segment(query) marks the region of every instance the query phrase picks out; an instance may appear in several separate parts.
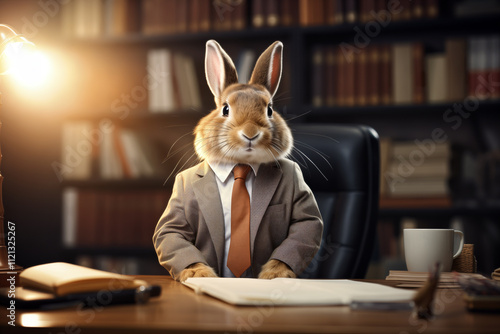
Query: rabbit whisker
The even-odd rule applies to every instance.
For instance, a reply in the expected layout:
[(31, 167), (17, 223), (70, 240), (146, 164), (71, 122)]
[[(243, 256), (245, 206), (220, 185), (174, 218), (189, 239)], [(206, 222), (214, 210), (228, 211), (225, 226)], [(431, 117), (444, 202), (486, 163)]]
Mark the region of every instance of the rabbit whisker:
[(315, 133), (303, 132), (297, 132), (297, 133), (306, 135), (310, 136), (314, 136), (329, 139), (337, 144), (341, 143), (339, 141), (329, 136), (324, 135)]
[(162, 164), (166, 162), (176, 155), (178, 153), (182, 151), (187, 147), (193, 146), (192, 145), (192, 143), (187, 143), (189, 144), (185, 144), (180, 147), (173, 152), (171, 152), (172, 147), (171, 149), (170, 149), (167, 155), (162, 162)]
[[(192, 153), (188, 159), (179, 167), (181, 160), (176, 164), (172, 170), (172, 171), (165, 180), (163, 185), (165, 186), (174, 173), (176, 175), (185, 168), (188, 163), (196, 156), (196, 153)], [(183, 156), (183, 157), (187, 154), (190, 152), (186, 152)]]
[(301, 155), (311, 163), (325, 179), (327, 182), (328, 180), (328, 179), (325, 175), (320, 169), (305, 153), (299, 149), (295, 147), (292, 149), (297, 152), (297, 153)]
[(307, 111), (303, 113), (293, 117), (289, 118), (286, 119), (287, 122), (292, 121), (296, 119), (304, 116), (312, 112), (312, 110), (308, 110), (310, 111)]
[(273, 159), (276, 163), (279, 169), (281, 169), (281, 164), (280, 164), (278, 159), (276, 157), (271, 150), (272, 149), (267, 148), (267, 152), (269, 152), (269, 153)]
[(300, 141), (295, 141), (295, 142), (298, 146), (302, 146), (308, 148), (319, 156), (328, 164), (331, 169), (333, 169), (332, 165), (330, 163), (327, 158), (329, 157), (314, 147), (310, 145)]

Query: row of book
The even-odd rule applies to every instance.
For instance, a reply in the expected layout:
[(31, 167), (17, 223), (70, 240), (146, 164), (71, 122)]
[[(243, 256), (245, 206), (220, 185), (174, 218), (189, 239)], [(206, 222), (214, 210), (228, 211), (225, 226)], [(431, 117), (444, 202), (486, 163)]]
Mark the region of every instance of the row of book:
[(208, 31), (217, 30), (239, 30), (247, 27), (248, 0), (142, 0), (142, 33), (146, 35), (153, 35), (179, 33)]
[(461, 101), (470, 96), (480, 99), (495, 99), (500, 97), (500, 35), (471, 37), (467, 40), (459, 39), (451, 39), (444, 42), (443, 52), (426, 52), (426, 46), (422, 43), (412, 43), (385, 45), (369, 45), (365, 48), (354, 50), (343, 44), (335, 45), (317, 46), (312, 50), (311, 87), (311, 102), (315, 107), (330, 106), (355, 106), (401, 104), (439, 103)]
[(430, 139), (410, 141), (395, 141), (388, 138), (382, 138), (380, 142), (381, 177), (380, 184), (380, 194), (381, 198), (421, 198), (428, 199), (437, 203), (436, 198), (448, 198), (450, 193), (449, 182), (451, 175), (451, 162), (452, 154), (449, 142), (439, 143)]
[(474, 208), (484, 206), (493, 207), (498, 205), (500, 197), (500, 155), (497, 150), (479, 152), (475, 149), (458, 144), (438, 143), (432, 138), (410, 141), (400, 141), (387, 138), (381, 138), (380, 143), (380, 192), (379, 207), (383, 209), (414, 208), (449, 208), (453, 206)]
[(299, 3), (299, 22), (301, 26), (335, 25), (345, 23), (354, 23), (358, 22), (365, 23), (372, 21), (397, 21), (427, 18), (434, 18), (439, 16), (440, 0), (409, 0), (393, 2), (382, 0), (311, 0), (301, 0)]
[(420, 0), (390, 2), (383, 0), (214, 0), (74, 0), (62, 4), (62, 30), (64, 35), (81, 37), (118, 36), (126, 34), (141, 33), (148, 35), (225, 30), (238, 30), (250, 27), (259, 28), (265, 27), (290, 26), (336, 25), (344, 23), (367, 22), (379, 19), (395, 21), (439, 16), (439, 0)]
[[(56, 171), (63, 180), (116, 179), (160, 179), (164, 177), (166, 172), (159, 158), (169, 150), (160, 144), (149, 140), (147, 136), (139, 132), (113, 125), (110, 120), (102, 120), (99, 124), (89, 121), (72, 121), (64, 123), (62, 131), (62, 152), (61, 161)], [(106, 126), (104, 122), (109, 122)]]
[(96, 38), (104, 36), (120, 36), (128, 34), (140, 33), (142, 25), (141, 20), (142, 5), (141, 1), (131, 0), (73, 0), (71, 1), (65, 1), (61, 6), (61, 29), (63, 37)]
[(147, 60), (147, 69), (150, 76), (148, 83), (148, 96), (149, 110), (154, 113), (163, 112), (168, 112), (181, 109), (182, 110), (192, 109), (199, 110), (202, 105), (199, 84), (193, 59), (190, 57), (180, 53), (174, 52), (166, 48), (152, 49), (148, 51)]
[(131, 34), (157, 35), (164, 34), (195, 32), (214, 30), (241, 29), (247, 27), (248, 0), (73, 0), (62, 5), (61, 16), (62, 33), (66, 37), (93, 38), (108, 36), (121, 36)]
[(63, 191), (63, 245), (67, 247), (103, 247), (107, 248), (120, 247), (152, 247), (152, 235), (156, 225), (167, 204), (170, 197), (170, 190), (165, 189), (153, 190), (136, 189), (132, 190), (107, 190), (67, 188)]

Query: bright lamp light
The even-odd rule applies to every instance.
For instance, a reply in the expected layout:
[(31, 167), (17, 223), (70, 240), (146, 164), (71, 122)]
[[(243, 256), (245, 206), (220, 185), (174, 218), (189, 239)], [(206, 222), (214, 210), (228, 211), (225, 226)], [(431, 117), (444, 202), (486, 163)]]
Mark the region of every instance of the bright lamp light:
[[(34, 54), (35, 45), (22, 36), (18, 34), (10, 27), (0, 23), (0, 75), (13, 74), (17, 72), (19, 76), (24, 70), (31, 71), (28, 68), (35, 65), (34, 58), (35, 52)], [(18, 269), (15, 263), (9, 262), (4, 230), (4, 210), (2, 196), (2, 187), (3, 177), (0, 172), (0, 271), (12, 271)], [(0, 152), (0, 164), (1, 162), (1, 150)], [(25, 65), (21, 65), (22, 61)]]

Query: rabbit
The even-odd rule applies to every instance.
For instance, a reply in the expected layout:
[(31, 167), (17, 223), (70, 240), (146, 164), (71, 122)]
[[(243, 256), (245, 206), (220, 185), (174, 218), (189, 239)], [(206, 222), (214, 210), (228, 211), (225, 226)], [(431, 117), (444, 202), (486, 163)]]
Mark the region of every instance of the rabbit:
[(323, 223), (315, 198), (304, 180), (298, 165), (287, 158), (293, 148), (293, 139), (291, 131), (286, 122), (273, 108), (273, 98), (281, 81), (283, 44), (277, 40), (263, 52), (257, 61), (248, 84), (238, 83), (238, 76), (232, 60), (214, 39), (206, 42), (205, 73), (209, 88), (214, 96), (216, 108), (200, 120), (194, 130), (194, 148), (201, 162), (197, 165), (183, 171), (176, 176), (171, 198), (155, 229), (153, 240), (160, 264), (167, 269), (173, 278), (182, 282), (191, 277), (203, 277), (232, 276), (226, 266), (228, 245), (231, 235), (225, 235), (225, 219), (226, 209), (231, 196), (223, 196), (223, 186), (227, 180), (217, 174), (218, 166), (226, 167), (229, 174), (235, 164), (251, 165), (254, 174), (251, 199), (251, 266), (242, 277), (269, 279), (280, 277), (295, 278), (305, 270), (320, 247)]

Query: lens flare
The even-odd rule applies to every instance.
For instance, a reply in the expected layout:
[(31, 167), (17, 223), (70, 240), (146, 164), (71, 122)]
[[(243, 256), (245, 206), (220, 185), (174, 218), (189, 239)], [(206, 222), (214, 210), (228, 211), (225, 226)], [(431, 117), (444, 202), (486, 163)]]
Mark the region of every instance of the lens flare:
[[(46, 54), (39, 50), (27, 52), (16, 52), (16, 57), (9, 57), (9, 66), (10, 64), (9, 75), (19, 84), (28, 88), (37, 88), (47, 83), (51, 69), (51, 63)], [(5, 50), (8, 52), (11, 50)]]

